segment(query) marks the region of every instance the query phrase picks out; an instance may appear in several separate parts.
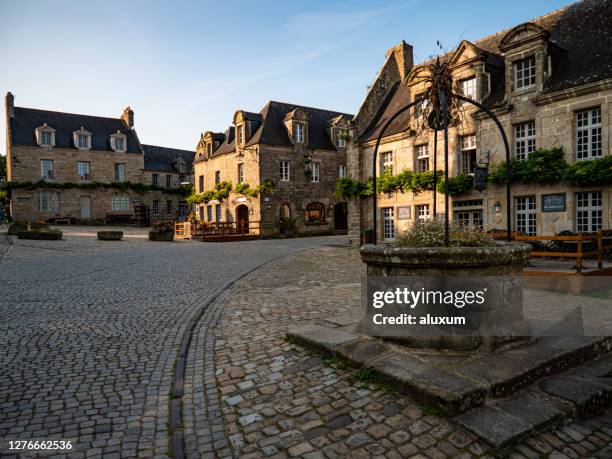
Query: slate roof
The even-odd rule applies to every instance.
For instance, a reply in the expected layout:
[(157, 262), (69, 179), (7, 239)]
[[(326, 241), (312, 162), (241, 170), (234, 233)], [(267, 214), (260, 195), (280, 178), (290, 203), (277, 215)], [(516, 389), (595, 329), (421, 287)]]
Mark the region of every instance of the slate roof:
[[(552, 50), (554, 67), (552, 75), (545, 83), (543, 93), (549, 93), (605, 79), (612, 78), (612, 0), (585, 0), (565, 7), (529, 21), (550, 33), (549, 41), (557, 46)], [(393, 88), (369, 127), (360, 138), (361, 142), (375, 139), (386, 120), (409, 100), (406, 85), (402, 83)], [(489, 62), (501, 62), (501, 51), (499, 46), (503, 38), (513, 28), (509, 28), (473, 42), (475, 46), (490, 54)], [(504, 73), (493, 68), (491, 95), (483, 103), (488, 106), (494, 106), (503, 102), (505, 95)], [(409, 114), (405, 112), (395, 120), (384, 135), (391, 135), (404, 131), (407, 125)], [(454, 51), (446, 54), (441, 58), (449, 58)], [(422, 65), (432, 61), (427, 59)]]
[(92, 133), (92, 150), (111, 151), (109, 136), (119, 131), (127, 136), (127, 153), (142, 153), (139, 140), (134, 130), (130, 129), (126, 123), (120, 118), (112, 118), (68, 113), (19, 107), (14, 107), (14, 117), (9, 118), (12, 144), (19, 146), (38, 146), (35, 135), (35, 129), (47, 123), (48, 126), (56, 130), (55, 135), (55, 148), (75, 148), (73, 132), (78, 130), (82, 127)]
[(248, 141), (246, 145), (263, 144), (277, 146), (293, 146), (284, 123), (285, 116), (290, 112), (299, 108), (307, 114), (308, 118), (308, 145), (310, 149), (336, 150), (336, 148), (327, 131), (327, 128), (332, 119), (342, 116), (352, 119), (354, 115), (333, 111), (285, 103), (273, 101), (270, 101), (260, 112), (263, 119), (262, 125), (256, 130)]
[[(308, 114), (308, 144), (310, 149), (333, 150), (337, 149), (327, 133), (327, 127), (333, 119), (344, 116), (351, 120), (354, 115), (321, 109), (273, 101), (269, 101), (259, 113), (245, 112), (245, 118), (260, 124), (244, 146), (259, 144), (275, 146), (285, 146), (289, 147), (293, 145), (284, 124), (285, 116), (290, 112), (300, 108)], [(212, 157), (223, 155), (235, 151), (234, 136), (234, 127), (230, 126), (224, 133), (224, 139), (220, 146), (213, 152)], [(203, 156), (194, 162), (205, 160)]]
[(187, 171), (191, 171), (195, 156), (195, 152), (191, 151), (164, 147), (143, 144), (142, 146), (144, 153), (144, 169), (148, 170), (164, 172), (178, 172), (175, 166), (175, 160), (179, 157), (185, 161), (187, 167)]

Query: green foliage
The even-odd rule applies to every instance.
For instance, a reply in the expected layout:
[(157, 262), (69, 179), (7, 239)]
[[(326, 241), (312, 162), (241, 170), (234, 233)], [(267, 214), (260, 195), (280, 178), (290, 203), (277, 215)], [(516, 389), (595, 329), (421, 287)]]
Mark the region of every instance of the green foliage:
[(8, 195), (8, 192), (6, 191), (0, 191), (0, 201), (7, 199)]
[(154, 191), (159, 191), (171, 194), (188, 195), (194, 188), (190, 185), (177, 188), (167, 188), (139, 183), (125, 182), (85, 182), (81, 183), (67, 182), (52, 182), (41, 180), (36, 182), (7, 182), (0, 184), (0, 190), (5, 191), (15, 189), (22, 189), (33, 190), (41, 188), (48, 189), (80, 189), (84, 190), (105, 189), (114, 189), (125, 192), (131, 190), (137, 193), (142, 193)]
[[(444, 246), (444, 223), (436, 221), (428, 221), (426, 222), (416, 222), (411, 229), (398, 236), (395, 241), (395, 245), (401, 247), (440, 247)], [(455, 224), (449, 224), (449, 246), (454, 247), (477, 247), (490, 246), (494, 244), (494, 240), (481, 230), (468, 228)]]
[(273, 194), (274, 192), (275, 184), (273, 180), (271, 179), (266, 179), (261, 182), (261, 183), (257, 188), (259, 193), (266, 194)]
[[(404, 193), (404, 192), (411, 191), (417, 194), (425, 191), (429, 191), (433, 190), (434, 175), (430, 170), (419, 174), (407, 169), (396, 175), (394, 175), (387, 171), (382, 173), (377, 180), (376, 187), (378, 193), (390, 194), (397, 191)], [(336, 182), (336, 197), (345, 199), (371, 196), (373, 193), (373, 181), (371, 177), (365, 183), (348, 178), (339, 178)], [(438, 180), (440, 180), (442, 173), (438, 171)]]
[[(450, 177), (448, 181), (449, 189), (449, 195), (452, 196), (460, 195), (468, 191), (472, 188), (473, 184), (473, 177), (469, 175), (465, 174), (461, 174), (455, 177)], [(441, 181), (437, 183), (437, 191), (440, 193), (445, 193), (445, 182), (442, 178)]]
[(241, 194), (248, 196), (255, 197), (257, 197), (259, 192), (258, 188), (254, 189), (250, 187), (248, 183), (242, 182), (244, 183), (238, 183), (234, 189), (235, 192)]
[(606, 156), (598, 159), (578, 161), (568, 167), (565, 172), (564, 179), (574, 186), (596, 186), (610, 184), (612, 183), (612, 156)]
[[(367, 185), (357, 180), (354, 180), (347, 177), (342, 178), (338, 178), (336, 181), (336, 189), (335, 194), (338, 199), (345, 199), (362, 197), (366, 196), (365, 192), (366, 192)], [(372, 183), (370, 178), (370, 195), (371, 193)]]
[[(549, 149), (541, 149), (530, 153), (527, 159), (523, 160), (512, 159), (510, 163), (510, 171), (511, 181), (529, 184), (550, 184), (557, 183), (563, 180), (569, 167), (565, 160), (562, 148), (553, 148)], [(506, 166), (505, 161), (502, 161), (497, 168), (489, 173), (488, 177), (489, 183), (502, 184), (506, 183)]]

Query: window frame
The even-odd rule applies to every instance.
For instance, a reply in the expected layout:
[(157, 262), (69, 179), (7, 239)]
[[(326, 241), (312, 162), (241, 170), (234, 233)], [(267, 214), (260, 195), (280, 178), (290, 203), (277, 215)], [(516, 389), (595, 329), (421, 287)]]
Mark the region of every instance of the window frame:
[(537, 235), (537, 201), (535, 195), (527, 195), (525, 196), (514, 196), (515, 212), (515, 227), (517, 232), (527, 235)]
[(383, 174), (389, 172), (387, 173), (393, 174), (393, 151), (385, 151), (387, 152), (382, 152), (380, 158), (381, 163), (380, 168), (380, 173)]
[[(82, 181), (90, 180), (91, 174), (91, 162), (89, 161), (77, 161), (77, 174)], [(87, 172), (86, 173), (82, 173), (82, 166), (86, 165)]]
[(283, 182), (289, 182), (290, 180), (290, 161), (288, 160), (280, 160), (279, 167), (280, 181)]
[[(40, 159), (40, 173), (41, 179), (46, 180), (53, 180), (55, 179), (54, 172), (54, 160), (50, 159)], [(50, 168), (46, 168), (42, 166), (45, 165), (50, 165)]]
[(336, 147), (339, 148), (345, 148), (346, 146), (346, 141), (344, 137), (344, 134), (345, 130), (341, 128), (335, 128), (336, 134)]
[(304, 127), (303, 123), (298, 122), (294, 122), (294, 129), (295, 131), (294, 136), (294, 140), (296, 144), (303, 144), (304, 142)]
[[(512, 62), (513, 70), (513, 80), (515, 91), (529, 90), (535, 87), (537, 82), (536, 74), (537, 66), (535, 55), (531, 55), (514, 61)], [(533, 65), (525, 66), (526, 63), (533, 63)]]
[[(588, 233), (595, 232), (603, 228), (603, 199), (601, 190), (596, 190), (594, 191), (581, 191), (575, 193), (575, 226), (576, 232)], [(586, 218), (586, 231), (583, 226), (584, 225), (580, 221)], [(586, 200), (586, 205), (580, 205), (580, 202)], [(580, 212), (585, 212), (587, 215), (581, 215)]]
[[(471, 99), (477, 101), (477, 78), (474, 74), (474, 76), (468, 78), (460, 79), (459, 83), (460, 94)], [(473, 81), (473, 85), (469, 85), (470, 90), (473, 91), (473, 97), (465, 91), (466, 87), (466, 83), (468, 83)], [(464, 100), (459, 102), (464, 103)]]
[(476, 134), (468, 134), (460, 137), (460, 153), (461, 167), (460, 169), (462, 174), (470, 175), (474, 174), (475, 167), (477, 166), (477, 149)]
[(430, 221), (431, 217), (430, 211), (429, 204), (418, 204), (416, 205), (415, 206), (415, 220), (419, 222), (423, 222)]
[[(36, 191), (37, 207), (38, 212), (59, 212), (61, 207), (61, 203), (60, 201), (61, 197), (59, 191), (48, 190)], [(46, 205), (42, 207), (43, 199), (44, 195), (44, 201)]]
[[(415, 169), (414, 167), (415, 172), (420, 173), (426, 172), (430, 170), (430, 162), (428, 144), (420, 144), (413, 147), (415, 162)], [(425, 169), (422, 169), (420, 165), (423, 160), (427, 161)], [(422, 154), (421, 151), (425, 151), (426, 154)]]
[(347, 165), (342, 163), (338, 165), (337, 177), (340, 178), (346, 178), (347, 176)]
[[(311, 202), (306, 206), (305, 213), (305, 220), (307, 224), (320, 223), (326, 223), (325, 207), (322, 203), (318, 202)], [(317, 212), (319, 216), (318, 218), (314, 218), (314, 216)]]
[(165, 188), (171, 188), (172, 186), (172, 177), (170, 174), (166, 174), (165, 179)]
[(320, 162), (316, 161), (312, 161), (310, 164), (311, 174), (311, 182), (314, 183), (320, 183)]
[(126, 164), (124, 163), (114, 163), (114, 174), (115, 182), (120, 183), (125, 182), (126, 180)]
[(536, 150), (536, 135), (535, 120), (528, 121), (522, 122), (513, 125), (514, 145), (514, 155), (515, 159), (522, 160), (528, 159), (529, 154)]
[(395, 211), (393, 207), (382, 207), (381, 211), (383, 223), (383, 240), (389, 242), (394, 241), (396, 236), (395, 227)]
[(244, 163), (238, 163), (237, 166), (237, 183), (244, 183)]
[(153, 173), (151, 177), (152, 186), (159, 187), (159, 174), (155, 173)]
[[(574, 112), (575, 134), (575, 148), (576, 150), (575, 157), (577, 161), (597, 159), (603, 157), (602, 128), (602, 113), (601, 106), (597, 106), (586, 109), (578, 110)], [(581, 150), (581, 139), (586, 138), (586, 154), (581, 155), (585, 150)], [(581, 115), (586, 115), (586, 124), (580, 125), (581, 121), (580, 119)], [(581, 133), (586, 133), (586, 137), (582, 137)], [(597, 145), (594, 149), (594, 143)], [(592, 121), (596, 118), (596, 122)]]
[(160, 215), (160, 200), (158, 199), (154, 199), (152, 200), (151, 209), (151, 214), (156, 216)]
[[(111, 210), (114, 212), (126, 212), (130, 210), (130, 199), (128, 194), (124, 193), (113, 193), (111, 200)], [(127, 204), (125, 205), (119, 205), (117, 204)]]

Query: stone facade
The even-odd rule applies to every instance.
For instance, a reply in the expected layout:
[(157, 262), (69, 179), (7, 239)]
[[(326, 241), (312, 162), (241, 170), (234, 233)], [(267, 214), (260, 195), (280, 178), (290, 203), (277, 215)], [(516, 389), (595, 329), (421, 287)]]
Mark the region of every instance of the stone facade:
[[(208, 133), (202, 135), (197, 148), (194, 166), (196, 193), (214, 190), (217, 183), (228, 181), (234, 185), (228, 199), (221, 201), (213, 200), (199, 205), (197, 209), (198, 219), (209, 222), (235, 222), (243, 220), (248, 213), (249, 227), (254, 231), (259, 230), (262, 236), (279, 235), (281, 216), (288, 217), (294, 221), (296, 234), (305, 235), (325, 234), (346, 231), (346, 204), (334, 197), (336, 178), (346, 170), (346, 149), (345, 135), (351, 115), (275, 102), (271, 102), (259, 113), (238, 111), (234, 118), (234, 125), (224, 133)], [(274, 185), (273, 192), (266, 192), (253, 196), (236, 192), (236, 184), (243, 183), (253, 189), (270, 180)]]
[[(451, 64), (454, 92), (464, 93), (491, 110), (499, 119), (509, 140), (511, 157), (522, 159), (532, 150), (562, 147), (567, 163), (591, 159), (579, 157), (577, 119), (589, 110), (588, 120), (596, 120), (592, 127), (600, 133), (601, 145), (597, 159), (611, 154), (612, 73), (607, 62), (582, 62), (586, 57), (580, 50), (581, 27), (567, 28), (579, 18), (594, 31), (592, 54), (603, 37), (609, 39), (609, 27), (604, 26), (611, 13), (603, 8), (604, 2), (587, 1), (572, 5), (543, 17), (472, 43), (464, 40), (457, 49), (440, 58)], [(612, 227), (612, 186), (581, 188), (562, 182), (551, 186), (512, 183), (512, 229), (528, 234), (549, 235), (564, 231), (590, 231)], [(404, 56), (413, 50), (403, 42), (387, 53), (387, 59), (363, 104), (353, 121), (359, 141), (348, 146), (348, 176), (364, 181), (372, 175), (372, 158), (376, 140), (385, 121), (427, 89), (423, 78), (431, 61), (409, 68), (401, 68), (413, 60)], [(465, 104), (459, 110), (459, 123), (449, 129), (449, 177), (470, 172), (474, 165), (489, 166), (489, 173), (506, 158), (501, 136), (493, 121), (481, 110)], [(394, 174), (406, 169), (417, 170), (418, 154), (427, 150), (428, 170), (433, 170), (433, 132), (429, 129), (420, 129), (412, 109), (388, 126), (378, 151), (377, 174), (385, 167), (391, 166)], [(506, 227), (506, 210), (505, 187), (491, 184), (482, 193), (473, 189), (449, 199), (450, 219), (487, 229), (502, 229)], [(417, 194), (396, 192), (389, 195), (379, 194), (377, 240), (384, 240), (384, 214), (390, 215), (388, 236), (405, 230), (420, 218), (431, 218), (433, 213), (433, 191)], [(363, 231), (372, 228), (372, 198), (352, 201), (349, 205), (349, 234), (352, 244), (363, 242)], [(543, 211), (543, 196), (557, 194), (565, 203), (565, 210)], [(439, 132), (437, 147), (437, 170), (444, 169), (442, 133)], [(440, 218), (444, 212), (444, 196), (437, 193), (437, 213)], [(527, 84), (517, 77), (517, 66), (526, 66)], [(597, 142), (597, 134), (590, 134), (589, 142)], [(572, 63), (582, 70), (565, 69)], [(577, 213), (587, 216), (577, 223)], [(577, 200), (581, 200), (582, 208), (577, 210)]]
[[(11, 215), (15, 221), (43, 220), (47, 221), (64, 220), (89, 222), (106, 220), (115, 214), (130, 218), (134, 216), (134, 207), (140, 205), (149, 206), (151, 217), (173, 217), (179, 212), (186, 213), (186, 205), (179, 194), (174, 192), (154, 191), (138, 192), (130, 188), (123, 190), (115, 186), (105, 187), (101, 184), (128, 182), (132, 184), (151, 184), (150, 176), (158, 170), (163, 170), (159, 186), (166, 187), (165, 175), (170, 175), (169, 188), (179, 188), (181, 178), (186, 182), (192, 182), (193, 152), (141, 145), (133, 126), (134, 112), (128, 107), (119, 118), (107, 118), (84, 115), (78, 115), (15, 107), (13, 94), (8, 93), (6, 98), (7, 134), (7, 181), (36, 183), (35, 187), (11, 189)], [(182, 173), (174, 167), (180, 159)], [(40, 184), (49, 182), (49, 187)], [(65, 185), (76, 184), (74, 188)]]

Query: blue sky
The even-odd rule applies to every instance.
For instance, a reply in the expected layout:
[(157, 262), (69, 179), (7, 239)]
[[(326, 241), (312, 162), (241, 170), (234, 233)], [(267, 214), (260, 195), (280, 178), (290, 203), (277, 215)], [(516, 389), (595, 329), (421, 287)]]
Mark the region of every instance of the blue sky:
[[(383, 62), (385, 51), (403, 39), (414, 46), (415, 63), (437, 53), (436, 40), (450, 50), (462, 39), (474, 40), (549, 12), (570, 3), (566, 0), (515, 0), (511, 3), (487, 0), (457, 1), (397, 0), (335, 2), (240, 1), (229, 2), (191, 1), (136, 1), (124, 2), (0, 0), (0, 92), (12, 91), (19, 106), (105, 116), (118, 116), (128, 104), (134, 109), (136, 129), (142, 142), (178, 148), (194, 149), (200, 133), (207, 130), (222, 131), (230, 124), (236, 109), (259, 111), (269, 99), (354, 113), (360, 105), (367, 89)], [(3, 107), (0, 130), (0, 152), (4, 154), (5, 119)]]

